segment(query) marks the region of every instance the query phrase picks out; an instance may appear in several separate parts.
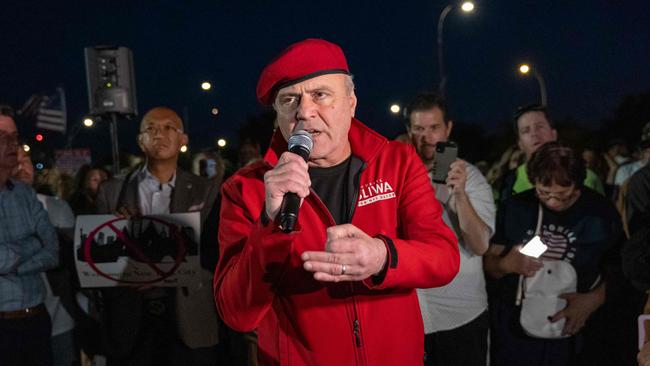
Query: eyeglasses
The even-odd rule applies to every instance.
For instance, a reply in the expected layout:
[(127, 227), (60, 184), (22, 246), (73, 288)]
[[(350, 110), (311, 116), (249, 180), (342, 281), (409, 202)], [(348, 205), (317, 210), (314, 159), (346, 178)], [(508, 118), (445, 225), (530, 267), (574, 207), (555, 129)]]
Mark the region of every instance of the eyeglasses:
[(157, 132), (159, 132), (164, 135), (168, 135), (173, 131), (180, 133), (183, 133), (183, 130), (174, 126), (169, 124), (159, 126), (149, 125), (144, 128), (139, 132), (142, 133), (147, 134), (151, 136), (155, 136)]
[(550, 192), (543, 190), (536, 186), (535, 188), (537, 196), (540, 200), (547, 201), (551, 199), (554, 199), (560, 202), (567, 202), (573, 198), (576, 192), (575, 186), (571, 186), (571, 187), (563, 191), (557, 192)]
[(4, 144), (10, 145), (17, 146), (19, 145), (19, 141), (18, 134), (16, 133), (9, 133), (2, 131), (0, 131), (0, 142)]

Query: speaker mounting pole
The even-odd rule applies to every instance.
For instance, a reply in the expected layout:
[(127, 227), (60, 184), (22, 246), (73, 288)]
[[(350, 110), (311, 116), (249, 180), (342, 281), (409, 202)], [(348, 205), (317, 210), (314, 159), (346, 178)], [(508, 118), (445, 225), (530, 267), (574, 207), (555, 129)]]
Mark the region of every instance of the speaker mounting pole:
[(117, 127), (117, 113), (110, 113), (111, 118), (110, 123), (110, 131), (112, 148), (113, 168), (113, 176), (119, 176), (120, 172), (120, 166), (119, 149)]

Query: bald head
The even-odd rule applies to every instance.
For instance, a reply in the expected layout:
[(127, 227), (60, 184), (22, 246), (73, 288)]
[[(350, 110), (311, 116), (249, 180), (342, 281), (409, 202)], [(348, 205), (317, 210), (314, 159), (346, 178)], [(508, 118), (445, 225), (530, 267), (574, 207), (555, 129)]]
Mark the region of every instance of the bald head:
[(150, 122), (163, 123), (171, 123), (175, 127), (183, 131), (183, 125), (182, 121), (180, 117), (175, 111), (170, 108), (166, 107), (155, 107), (147, 112), (143, 117), (140, 126), (141, 132), (146, 124)]

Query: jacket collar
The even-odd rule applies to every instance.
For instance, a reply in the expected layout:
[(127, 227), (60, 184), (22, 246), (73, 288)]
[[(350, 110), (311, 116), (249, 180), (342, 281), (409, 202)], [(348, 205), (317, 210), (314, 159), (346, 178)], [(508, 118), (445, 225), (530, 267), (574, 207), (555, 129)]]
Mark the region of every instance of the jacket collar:
[[(366, 126), (354, 117), (353, 117), (348, 135), (353, 155), (359, 158), (365, 163), (369, 163), (376, 157), (379, 152), (388, 142), (386, 138)], [(264, 160), (274, 167), (276, 165), (279, 157), (283, 152), (287, 151), (287, 142), (277, 127), (272, 138), (270, 146), (265, 155)]]
[[(185, 212), (191, 204), (193, 184), (191, 180), (191, 174), (177, 167), (175, 174), (173, 188), (171, 197), (170, 212)], [(138, 166), (128, 174), (122, 187), (118, 200), (118, 207), (125, 204), (135, 205), (139, 205), (138, 183), (140, 182), (139, 177), (144, 166)]]

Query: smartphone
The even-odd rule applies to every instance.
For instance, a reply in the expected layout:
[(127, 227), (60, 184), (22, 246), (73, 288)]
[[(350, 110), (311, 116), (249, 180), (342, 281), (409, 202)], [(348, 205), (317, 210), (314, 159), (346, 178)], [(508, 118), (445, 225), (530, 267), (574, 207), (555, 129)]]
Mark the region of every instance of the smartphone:
[(549, 248), (543, 243), (538, 235), (536, 235), (527, 243), (520, 249), (520, 253), (531, 257), (538, 258)]
[(458, 147), (456, 143), (452, 141), (448, 141), (446, 142), (438, 142), (436, 145), (436, 151), (434, 164), (434, 168), (432, 172), (432, 180), (437, 183), (445, 183), (451, 164), (457, 159)]

